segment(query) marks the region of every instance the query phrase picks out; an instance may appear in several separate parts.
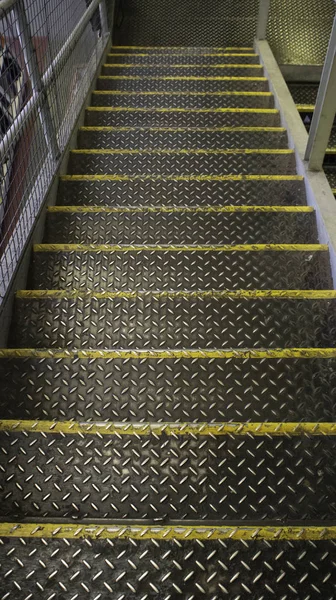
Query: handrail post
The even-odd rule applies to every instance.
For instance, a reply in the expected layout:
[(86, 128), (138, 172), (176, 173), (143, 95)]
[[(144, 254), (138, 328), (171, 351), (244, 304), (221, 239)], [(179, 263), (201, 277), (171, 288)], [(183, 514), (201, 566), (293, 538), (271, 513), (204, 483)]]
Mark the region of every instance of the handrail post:
[(310, 129), (306, 151), (305, 158), (308, 162), (308, 169), (314, 171), (321, 171), (333, 124), (336, 112), (336, 16), (335, 16), (323, 69), (319, 88), (316, 100), (316, 104)]
[(102, 30), (102, 35), (106, 34), (108, 30), (108, 21), (107, 16), (106, 5), (105, 0), (101, 0), (99, 4), (99, 12)]
[(266, 38), (268, 20), (270, 7), (270, 0), (259, 0), (259, 7), (258, 16), (257, 31), (256, 36), (257, 40), (265, 40)]
[(34, 47), (32, 42), (31, 33), (25, 11), (23, 0), (17, 0), (13, 7), (16, 19), (16, 27), (27, 69), (31, 82), (33, 97), (44, 95), (44, 97), (38, 108), (38, 112), (41, 124), (43, 130), (47, 145), (51, 151), (54, 161), (59, 158), (60, 152), (54, 127), (52, 120), (50, 108), (46, 90), (43, 85), (41, 76), (39, 70)]

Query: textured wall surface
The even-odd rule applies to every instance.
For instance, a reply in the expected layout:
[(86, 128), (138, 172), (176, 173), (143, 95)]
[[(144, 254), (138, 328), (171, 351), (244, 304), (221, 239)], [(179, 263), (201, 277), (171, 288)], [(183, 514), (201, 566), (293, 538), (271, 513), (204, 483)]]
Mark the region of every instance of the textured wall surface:
[[(119, 9), (116, 21), (117, 26), (115, 44), (151, 45), (251, 46), (255, 34), (259, 0), (118, 0)], [(319, 64), (323, 62), (331, 29), (334, 12), (334, 0), (271, 0), (271, 8), (268, 35), (269, 40), (279, 62), (297, 64)]]

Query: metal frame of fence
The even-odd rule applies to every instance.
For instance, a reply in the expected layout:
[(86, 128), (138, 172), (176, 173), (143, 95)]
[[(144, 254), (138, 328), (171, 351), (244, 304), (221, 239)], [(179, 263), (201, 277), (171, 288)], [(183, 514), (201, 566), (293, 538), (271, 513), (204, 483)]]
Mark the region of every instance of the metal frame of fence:
[[(309, 170), (314, 171), (321, 171), (323, 168), (323, 163), (333, 125), (336, 113), (336, 17), (335, 15), (327, 52), (324, 64), (314, 112), (309, 133), (305, 155), (305, 159), (308, 163)], [(259, 0), (259, 10), (256, 36), (257, 40), (267, 40), (267, 28), (271, 7), (271, 0)]]
[(0, 157), (1, 161), (0, 188), (0, 306), (5, 296), (37, 217), (53, 179), (101, 59), (109, 36), (105, 0), (0, 0)]

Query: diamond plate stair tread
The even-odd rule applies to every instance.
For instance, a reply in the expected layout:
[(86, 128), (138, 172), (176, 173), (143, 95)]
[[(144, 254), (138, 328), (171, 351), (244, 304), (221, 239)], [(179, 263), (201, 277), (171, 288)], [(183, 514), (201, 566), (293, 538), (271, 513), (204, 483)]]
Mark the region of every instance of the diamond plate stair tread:
[(315, 213), (284, 213), (278, 212), (260, 213), (256, 212), (234, 213), (146, 212), (93, 213), (59, 212), (49, 212), (46, 223), (44, 238), (45, 243), (60, 243), (103, 244), (107, 243), (136, 244), (239, 244), (278, 243), (317, 243)]
[(144, 77), (138, 78), (131, 76), (126, 77), (116, 76), (104, 76), (97, 79), (97, 90), (104, 90), (139, 91), (173, 91), (177, 92), (186, 91), (209, 92), (228, 91), (254, 91), (258, 92), (269, 91), (267, 79), (261, 79), (257, 80), (240, 76), (239, 78), (222, 80), (198, 79), (153, 79)]
[(0, 358), (0, 417), (10, 419), (31, 419), (135, 421), (176, 422), (195, 421), (210, 422), (227, 421), (316, 422), (321, 421), (332, 422), (336, 420), (336, 360), (323, 358), (305, 359), (264, 359), (260, 360), (167, 358), (163, 360), (147, 359), (105, 359), (51, 358), (40, 358), (32, 356), (25, 358)]
[(134, 289), (177, 289), (328, 289), (332, 289), (328, 252), (279, 251), (264, 251), (196, 252), (175, 252), (163, 251), (81, 252), (64, 250), (57, 252), (34, 252), (29, 286), (34, 289), (94, 289), (98, 290), (119, 289), (123, 290)]
[(304, 184), (302, 180), (269, 180), (193, 181), (154, 180), (116, 181), (73, 181), (60, 179), (57, 200), (59, 205), (124, 206), (132, 205), (135, 199), (138, 204), (156, 206), (165, 205), (187, 205), (191, 206), (200, 205), (301, 205), (306, 203)]
[(224, 95), (223, 93), (198, 95), (186, 93), (174, 94), (169, 92), (166, 94), (143, 94), (135, 93), (131, 95), (119, 93), (120, 94), (102, 93), (93, 93), (91, 99), (91, 106), (120, 106), (134, 108), (184, 108), (188, 109), (207, 108), (227, 108), (231, 107), (242, 108), (274, 108), (274, 98), (270, 95), (256, 95), (230, 94)]
[(185, 112), (171, 111), (163, 112), (152, 110), (137, 111), (132, 109), (115, 111), (111, 110), (100, 110), (100, 106), (93, 110), (87, 110), (85, 117), (85, 126), (125, 126), (133, 127), (137, 126), (142, 127), (148, 126), (153, 127), (219, 127), (228, 126), (232, 127), (245, 126), (269, 127), (280, 126), (280, 115), (276, 112), (199, 112), (190, 110)]
[(229, 77), (264, 77), (264, 72), (263, 67), (258, 64), (240, 64), (236, 66), (233, 59), (230, 63), (223, 66), (215, 65), (208, 65), (202, 66), (201, 61), (195, 65), (184, 65), (181, 67), (174, 65), (169, 65), (159, 64), (158, 66), (154, 65), (131, 63), (130, 66), (114, 64), (106, 64), (102, 66), (101, 73), (104, 76), (127, 76), (150, 77)]
[(239, 64), (259, 64), (259, 56), (251, 53), (235, 52), (208, 52), (203, 54), (179, 53), (162, 53), (148, 52), (144, 51), (133, 54), (127, 53), (122, 50), (119, 52), (115, 52), (108, 54), (105, 60), (105, 64), (119, 64), (123, 63), (130, 64), (167, 64), (171, 65), (178, 64), (183, 64), (187, 65), (200, 64), (204, 65), (211, 64), (230, 64), (234, 63)]
[(91, 598), (104, 598), (111, 593), (117, 598), (126, 598), (130, 600), (148, 600), (160, 596), (164, 600), (172, 599), (180, 596), (189, 600), (201, 597), (210, 600), (225, 597), (231, 600), (239, 598), (266, 598), (277, 595), (287, 600), (300, 597), (312, 600), (316, 595), (326, 600), (333, 600), (335, 593), (334, 577), (335, 567), (333, 557), (335, 550), (335, 541), (264, 541), (221, 540), (201, 542), (197, 540), (171, 541), (155, 540), (74, 540), (1, 538), (0, 542), (3, 546), (1, 566), (6, 575), (2, 589), (15, 599), (23, 600), (32, 595), (46, 592), (49, 597), (57, 597), (68, 595), (74, 598), (81, 598), (84, 592)]
[(336, 169), (334, 168), (332, 168), (328, 167), (330, 168), (325, 168), (324, 170), (330, 186), (333, 188), (336, 188)]
[(316, 98), (318, 92), (319, 84), (317, 83), (293, 83), (289, 82), (287, 85), (295, 103), (298, 104), (315, 104)]
[(150, 435), (73, 435), (3, 432), (0, 436), (0, 451), (2, 455), (0, 474), (0, 496), (3, 517), (56, 517), (99, 518), (219, 519), (335, 519), (336, 507), (335, 496), (336, 468), (334, 458), (336, 440), (332, 437), (238, 437), (231, 437), (183, 435), (174, 437)]
[(334, 126), (331, 131), (328, 146), (330, 148), (335, 148), (336, 146), (336, 129)]
[(75, 151), (70, 154), (68, 169), (68, 174), (98, 174), (155, 175), (167, 176), (172, 175), (196, 175), (255, 174), (296, 174), (295, 159), (295, 153), (274, 154), (270, 153), (244, 153), (243, 149), (241, 154), (236, 153), (230, 154), (215, 151), (195, 153), (186, 151), (174, 152), (145, 151), (124, 153), (122, 151), (111, 154), (83, 152), (83, 154)]
[(207, 149), (268, 148), (288, 148), (287, 134), (283, 131), (238, 131), (186, 129), (168, 130), (136, 128), (127, 130), (105, 130), (83, 129), (78, 132), (78, 148), (99, 149), (145, 149)]
[(17, 298), (9, 346), (15, 348), (113, 348), (171, 348), (196, 348), (297, 347), (334, 347), (336, 343), (336, 300), (293, 300), (282, 298), (277, 299), (189, 298), (153, 298), (148, 295), (136, 298), (74, 298), (70, 299), (40, 298)]

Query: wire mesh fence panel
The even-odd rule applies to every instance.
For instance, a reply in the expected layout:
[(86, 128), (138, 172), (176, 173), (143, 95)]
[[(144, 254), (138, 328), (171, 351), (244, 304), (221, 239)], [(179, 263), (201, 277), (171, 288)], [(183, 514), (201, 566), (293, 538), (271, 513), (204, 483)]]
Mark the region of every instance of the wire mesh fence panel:
[(100, 21), (99, 0), (16, 0), (12, 2), (0, 2), (0, 246), (0, 305), (3, 300), (24, 248), (56, 170), (98, 66), (106, 43), (106, 24)]

